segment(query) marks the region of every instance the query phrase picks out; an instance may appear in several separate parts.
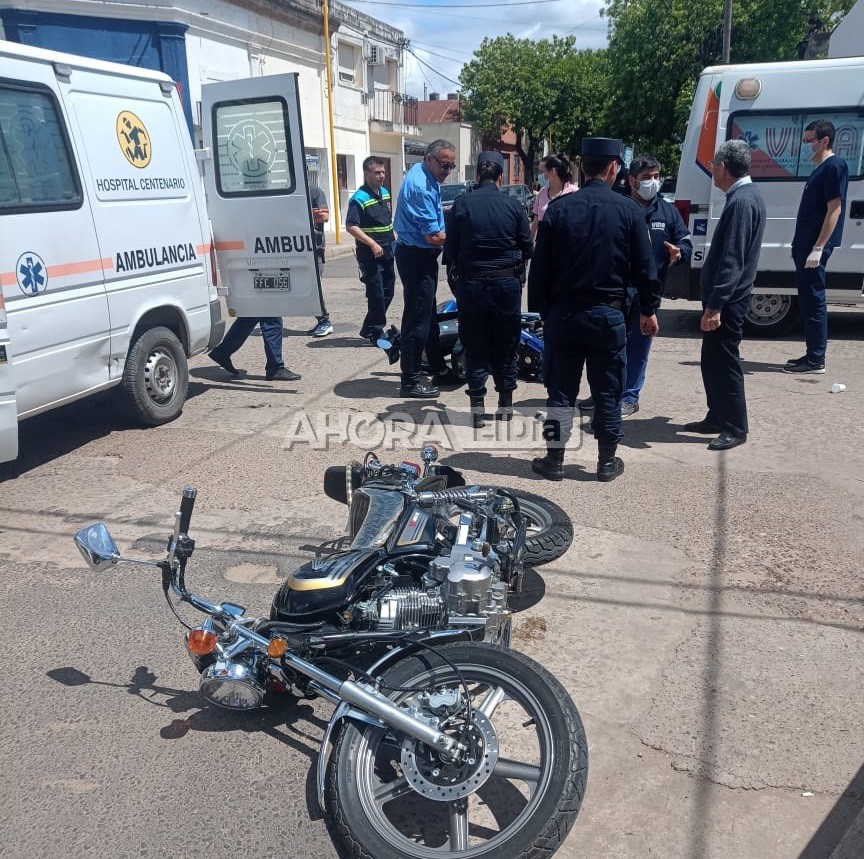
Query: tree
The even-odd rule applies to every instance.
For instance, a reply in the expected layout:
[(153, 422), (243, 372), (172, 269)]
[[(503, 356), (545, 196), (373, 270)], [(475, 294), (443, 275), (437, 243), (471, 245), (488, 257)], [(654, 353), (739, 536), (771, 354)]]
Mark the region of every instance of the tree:
[(550, 134), (563, 146), (571, 146), (574, 134), (594, 133), (599, 110), (592, 94), (600, 90), (600, 82), (592, 82), (586, 77), (592, 68), (600, 69), (602, 52), (576, 52), (574, 37), (535, 41), (508, 36), (484, 39), (471, 61), (461, 70), (460, 80), (466, 105), (465, 116), (478, 124), (481, 133), (498, 139), (503, 129), (511, 127), (516, 136), (516, 150), (523, 164), (526, 181), (533, 181), (535, 164), (543, 149), (544, 142)]
[[(704, 67), (721, 63), (723, 0), (666, 0), (660, 10), (654, 0), (608, 0), (605, 13), (611, 20), (611, 34), (607, 51), (612, 109), (609, 113), (610, 130), (643, 149), (650, 149), (662, 159), (665, 167), (676, 167), (698, 75)], [(833, 23), (854, 4), (853, 0), (735, 0), (731, 44), (731, 63), (796, 59), (798, 44), (808, 30), (808, 19), (814, 12), (824, 21)]]

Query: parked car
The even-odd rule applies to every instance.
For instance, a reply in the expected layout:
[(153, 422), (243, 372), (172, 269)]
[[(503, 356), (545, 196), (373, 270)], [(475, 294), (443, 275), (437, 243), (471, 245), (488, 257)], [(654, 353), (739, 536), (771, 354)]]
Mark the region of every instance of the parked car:
[(515, 184), (511, 185), (501, 185), (501, 191), (518, 199), (523, 206), (530, 221), (532, 217), (535, 194), (528, 185), (520, 184)]
[(474, 182), (458, 182), (460, 183), (444, 184), (440, 186), (442, 206), (445, 215), (447, 215), (452, 207), (456, 198), (470, 191), (474, 187)]
[(669, 178), (665, 178), (662, 182), (660, 190), (660, 193), (664, 200), (668, 202), (674, 202), (677, 179), (677, 177), (673, 177)]

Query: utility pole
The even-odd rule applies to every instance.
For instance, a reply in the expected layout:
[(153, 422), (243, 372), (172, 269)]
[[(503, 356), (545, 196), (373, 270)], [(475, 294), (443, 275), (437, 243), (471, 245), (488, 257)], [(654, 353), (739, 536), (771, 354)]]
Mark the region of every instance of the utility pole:
[(322, 1), (324, 51), (328, 97), (330, 147), (332, 184), (331, 189), (331, 208), (335, 217), (334, 227), (336, 244), (340, 243), (340, 216), (339, 185), (335, 141), (334, 118), (334, 100), (335, 96), (333, 88), (330, 45), (329, 16), (327, 0)]
[(724, 0), (723, 36), (722, 49), (722, 62), (728, 65), (730, 61), (731, 39), (732, 17), (732, 0)]

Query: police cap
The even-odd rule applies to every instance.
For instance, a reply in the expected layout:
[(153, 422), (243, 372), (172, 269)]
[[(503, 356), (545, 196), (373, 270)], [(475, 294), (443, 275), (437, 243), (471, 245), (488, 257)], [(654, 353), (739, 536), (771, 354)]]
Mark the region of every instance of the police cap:
[(581, 150), (582, 157), (589, 158), (615, 158), (620, 160), (622, 156), (622, 139), (599, 137), (588, 137), (582, 139)]
[(503, 157), (500, 152), (494, 151), (484, 151), (479, 154), (477, 161), (477, 168), (478, 170), (483, 163), (490, 162), (500, 167), (503, 173), (505, 169), (505, 162)]

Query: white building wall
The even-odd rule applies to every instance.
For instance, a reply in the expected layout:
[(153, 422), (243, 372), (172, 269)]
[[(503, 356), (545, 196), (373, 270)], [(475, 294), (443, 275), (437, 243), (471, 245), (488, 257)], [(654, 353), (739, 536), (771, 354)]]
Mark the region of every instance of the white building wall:
[[(206, 83), (290, 72), (299, 72), (300, 105), (309, 176), (323, 188), (333, 209), (329, 121), (323, 39), (323, 22), (307, 19), (309, 26), (270, 18), (227, 0), (179, 0), (150, 4), (134, 0), (21, 0), (18, 7), (59, 14), (135, 19), (145, 21), (172, 21), (188, 25), (185, 40), (193, 121), (200, 123), (201, 86)], [(343, 223), (348, 196), (362, 181), (362, 160), (372, 152), (366, 92), (375, 88), (376, 81), (368, 73), (365, 50), (370, 38), (363, 27), (375, 26), (374, 42), (394, 47), (403, 34), (354, 12), (350, 24), (339, 25), (331, 8), (331, 42), (336, 150), (347, 165), (347, 187), (340, 190), (340, 219)], [(356, 46), (358, 61), (354, 83), (339, 82), (338, 44), (341, 40)], [(400, 175), (402, 136), (391, 135), (398, 151), (391, 154), (394, 176)], [(334, 229), (333, 217), (326, 229)], [(402, 69), (396, 68), (397, 79)]]

